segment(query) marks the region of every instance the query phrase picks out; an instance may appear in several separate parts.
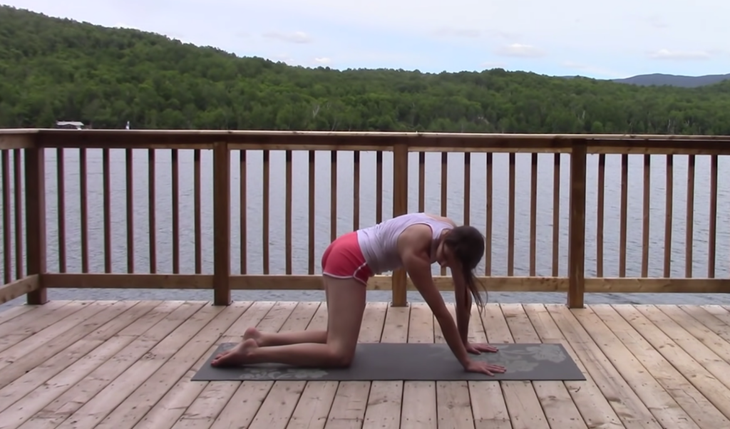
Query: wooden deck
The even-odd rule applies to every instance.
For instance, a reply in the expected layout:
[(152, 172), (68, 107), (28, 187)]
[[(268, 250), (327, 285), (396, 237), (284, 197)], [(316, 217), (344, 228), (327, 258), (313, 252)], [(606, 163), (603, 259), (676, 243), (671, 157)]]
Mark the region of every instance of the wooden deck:
[[(471, 334), (476, 341), (505, 342), (563, 342), (589, 379), (584, 382), (325, 382), (263, 381), (199, 383), (188, 380), (220, 341), (235, 341), (247, 326), (257, 325), (262, 330), (322, 329), (326, 323), (326, 305), (315, 302), (238, 302), (229, 307), (215, 307), (206, 302), (152, 301), (83, 302), (54, 300), (42, 307), (17, 307), (0, 313), (0, 428), (266, 428), (554, 428), (730, 428), (730, 310), (721, 306), (661, 306), (599, 305), (572, 311), (561, 305), (489, 305), (482, 324), (472, 323)], [(391, 308), (385, 303), (369, 303), (360, 340), (364, 342), (439, 342), (444, 340), (427, 307), (417, 303), (408, 308)]]

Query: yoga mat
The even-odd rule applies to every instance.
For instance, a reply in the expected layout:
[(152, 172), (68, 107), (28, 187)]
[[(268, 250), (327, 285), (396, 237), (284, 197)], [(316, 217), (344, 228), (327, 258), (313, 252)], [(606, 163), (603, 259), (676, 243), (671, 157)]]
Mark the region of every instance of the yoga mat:
[(349, 368), (341, 369), (315, 368), (300, 368), (278, 364), (260, 364), (223, 368), (214, 368), (209, 364), (218, 354), (233, 347), (235, 343), (222, 343), (194, 375), (191, 381), (296, 380), (353, 381), (402, 380), (407, 381), (516, 380), (538, 381), (547, 380), (585, 380), (584, 375), (561, 344), (493, 344), (500, 350), (496, 353), (483, 353), (479, 355), (470, 355), (473, 360), (486, 360), (490, 363), (505, 366), (507, 372), (493, 376), (465, 371), (446, 344), (422, 343), (358, 343), (355, 359)]

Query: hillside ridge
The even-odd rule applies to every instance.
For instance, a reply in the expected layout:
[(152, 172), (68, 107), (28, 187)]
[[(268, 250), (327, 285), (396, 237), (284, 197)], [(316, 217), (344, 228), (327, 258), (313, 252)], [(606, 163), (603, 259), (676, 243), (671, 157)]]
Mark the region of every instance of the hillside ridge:
[(58, 121), (81, 121), (94, 128), (124, 128), (128, 120), (134, 129), (238, 129), (540, 133), (650, 133), (730, 135), (730, 81), (694, 87), (628, 85), (610, 80), (552, 77), (531, 72), (496, 69), (470, 72), (434, 73), (387, 69), (339, 69), (298, 67), (255, 57), (241, 57), (214, 47), (199, 47), (150, 32), (104, 27), (0, 5), (0, 128), (51, 127)]

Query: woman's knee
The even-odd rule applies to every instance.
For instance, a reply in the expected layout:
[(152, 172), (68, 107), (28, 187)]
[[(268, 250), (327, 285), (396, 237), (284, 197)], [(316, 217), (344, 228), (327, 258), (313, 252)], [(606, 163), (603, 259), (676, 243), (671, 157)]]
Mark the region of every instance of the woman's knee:
[(329, 344), (330, 360), (330, 365), (334, 367), (345, 368), (349, 367), (352, 363), (355, 355), (356, 347), (352, 347), (342, 344)]

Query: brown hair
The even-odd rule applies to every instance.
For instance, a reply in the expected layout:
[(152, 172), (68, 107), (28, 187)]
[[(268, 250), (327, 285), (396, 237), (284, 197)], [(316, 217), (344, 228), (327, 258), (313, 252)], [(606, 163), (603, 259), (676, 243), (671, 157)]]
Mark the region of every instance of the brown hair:
[(480, 283), (485, 293), (485, 299), (487, 296), (487, 291), (483, 284), (477, 280), (473, 272), (483, 256), (485, 249), (485, 238), (475, 227), (464, 225), (453, 228), (444, 240), (444, 245), (449, 247), (456, 259), (460, 261), (463, 270), (462, 272), (467, 286), (480, 310), (483, 310), (486, 299), (482, 300), (477, 287), (476, 282)]

